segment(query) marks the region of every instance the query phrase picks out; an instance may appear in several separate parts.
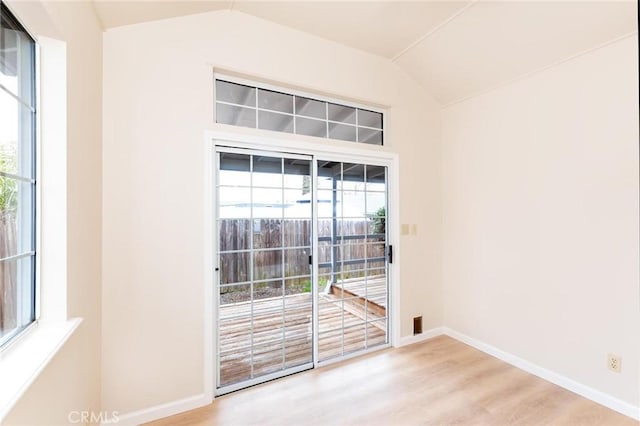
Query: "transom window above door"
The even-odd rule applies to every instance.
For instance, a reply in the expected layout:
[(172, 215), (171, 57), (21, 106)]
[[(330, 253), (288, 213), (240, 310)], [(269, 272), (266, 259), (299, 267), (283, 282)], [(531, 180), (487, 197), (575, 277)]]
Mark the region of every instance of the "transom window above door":
[(325, 138), (376, 145), (383, 145), (383, 112), (334, 101), (313, 98), (270, 88), (263, 88), (248, 84), (243, 84), (216, 77), (215, 88), (216, 123)]

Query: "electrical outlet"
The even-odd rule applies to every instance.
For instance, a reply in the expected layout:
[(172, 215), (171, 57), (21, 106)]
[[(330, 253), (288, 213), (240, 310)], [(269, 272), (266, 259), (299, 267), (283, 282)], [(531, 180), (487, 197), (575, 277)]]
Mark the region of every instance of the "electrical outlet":
[(621, 372), (621, 357), (617, 355), (613, 354), (608, 354), (608, 358), (607, 365), (609, 370), (619, 373)]

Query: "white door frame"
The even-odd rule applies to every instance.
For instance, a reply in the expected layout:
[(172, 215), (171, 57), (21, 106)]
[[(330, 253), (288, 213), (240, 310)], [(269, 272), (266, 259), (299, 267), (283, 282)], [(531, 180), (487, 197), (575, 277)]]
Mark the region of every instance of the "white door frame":
[[(394, 246), (394, 262), (388, 265), (391, 316), (389, 318), (389, 343), (395, 347), (399, 345), (400, 319), (400, 304), (399, 295), (400, 271), (398, 267), (399, 251), (399, 159), (396, 153), (347, 142), (344, 146), (328, 141), (321, 143), (303, 140), (292, 140), (286, 137), (265, 136), (241, 130), (231, 129), (227, 131), (205, 131), (204, 150), (205, 171), (204, 196), (204, 281), (204, 387), (206, 398), (213, 400), (216, 389), (216, 344), (217, 316), (214, 289), (216, 284), (214, 272), (215, 265), (214, 252), (216, 238), (215, 215), (216, 162), (215, 158), (216, 146), (228, 146), (253, 150), (306, 155), (311, 155), (318, 158), (329, 158), (334, 161), (371, 163), (388, 167), (387, 200), (389, 211), (387, 222), (387, 244)], [(349, 358), (349, 355), (318, 363), (314, 352), (314, 366), (325, 365)], [(358, 352), (355, 356), (379, 349), (378, 348)], [(316, 252), (313, 259), (318, 259)], [(317, 309), (314, 301), (314, 310)]]

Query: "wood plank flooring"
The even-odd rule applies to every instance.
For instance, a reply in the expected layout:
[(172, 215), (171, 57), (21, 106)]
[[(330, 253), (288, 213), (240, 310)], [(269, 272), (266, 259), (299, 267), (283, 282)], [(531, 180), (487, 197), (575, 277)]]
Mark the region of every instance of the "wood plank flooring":
[(313, 426), (318, 425), (394, 425), (571, 425), (638, 426), (638, 422), (520, 370), (451, 338), (441, 336), (424, 342), (396, 349), (387, 349), (361, 357), (284, 378), (220, 397), (208, 406), (151, 423), (156, 426), (173, 425), (218, 425), (222, 426), (277, 425)]

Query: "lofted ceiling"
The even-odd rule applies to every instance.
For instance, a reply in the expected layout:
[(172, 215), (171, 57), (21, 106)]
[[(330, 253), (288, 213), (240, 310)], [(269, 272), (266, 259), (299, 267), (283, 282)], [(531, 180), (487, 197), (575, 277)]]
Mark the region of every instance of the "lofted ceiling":
[(394, 62), (417, 81), (444, 106), (491, 89), (521, 76), (637, 31), (637, 3), (633, 0), (577, 0), (561, 1), (529, 0), (494, 1), (486, 0), (462, 1), (451, 0), (429, 1), (200, 1), (147, 1), (94, 0), (96, 11), (105, 29), (147, 21), (224, 9), (232, 9), (303, 31), (386, 58)]

